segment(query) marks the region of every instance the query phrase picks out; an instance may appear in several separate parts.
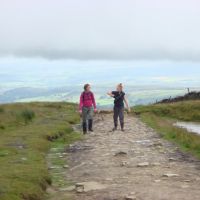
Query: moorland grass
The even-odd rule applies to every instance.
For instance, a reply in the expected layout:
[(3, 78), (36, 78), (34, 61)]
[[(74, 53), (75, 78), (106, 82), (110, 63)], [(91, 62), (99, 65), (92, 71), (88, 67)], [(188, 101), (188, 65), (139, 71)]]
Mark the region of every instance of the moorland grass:
[(160, 104), (144, 106), (136, 106), (134, 109), (135, 112), (140, 115), (142, 120), (148, 125), (155, 129), (163, 138), (167, 139), (176, 143), (185, 151), (191, 152), (194, 156), (195, 155), (200, 158), (200, 136), (196, 134), (190, 133), (188, 132), (184, 129), (176, 127), (173, 125), (175, 121), (179, 120), (186, 121), (190, 121), (199, 122), (200, 120), (200, 101), (182, 101), (184, 102), (180, 102), (168, 104)]
[(68, 144), (81, 137), (78, 133), (74, 133), (71, 124), (77, 123), (79, 120), (79, 116), (75, 113), (76, 104), (64, 103), (17, 103), (19, 104), (0, 105), (0, 200), (41, 200), (45, 199), (45, 190), (49, 183), (51, 185), (51, 178), (48, 172), (47, 166), (45, 158), (48, 151), (51, 146), (54, 146), (54, 143), (59, 144), (59, 142)]
[(159, 104), (143, 106), (137, 106), (134, 108), (136, 113), (140, 114), (145, 113), (152, 113), (156, 115), (156, 116), (167, 117), (168, 117), (184, 121), (187, 121), (200, 122), (200, 101), (198, 100), (194, 101), (185, 101), (174, 103), (163, 104)]

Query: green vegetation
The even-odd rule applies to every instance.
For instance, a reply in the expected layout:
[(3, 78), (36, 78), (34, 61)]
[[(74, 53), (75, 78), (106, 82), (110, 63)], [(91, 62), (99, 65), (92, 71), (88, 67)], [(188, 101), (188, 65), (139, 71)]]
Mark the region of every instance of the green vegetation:
[(147, 124), (153, 128), (163, 137), (168, 140), (176, 142), (183, 150), (191, 152), (195, 155), (197, 155), (200, 159), (200, 136), (195, 134), (188, 133), (185, 129), (178, 128), (173, 126), (174, 122), (178, 120), (187, 121), (191, 121), (200, 122), (200, 101), (183, 101), (185, 102), (181, 102), (169, 104), (160, 104), (144, 106), (136, 106), (134, 110), (135, 110), (136, 113), (140, 115), (142, 120)]
[(26, 124), (31, 121), (32, 121), (35, 116), (35, 115), (34, 111), (26, 109), (25, 109), (21, 111), (20, 111), (18, 115), (19, 118), (23, 118), (22, 119), (25, 123)]
[(0, 143), (0, 200), (43, 200), (45, 197), (45, 190), (49, 183), (51, 184), (52, 179), (48, 172), (46, 161), (46, 155), (50, 148), (52, 147), (70, 143), (81, 137), (78, 133), (74, 133), (71, 124), (79, 122), (79, 116), (75, 113), (76, 106), (75, 104), (63, 103), (33, 103), (21, 104), (16, 104), (0, 105), (0, 134), (1, 138)]
[(135, 111), (140, 114), (143, 113), (151, 113), (161, 117), (168, 117), (184, 121), (189, 121), (200, 122), (200, 101), (182, 101), (184, 102), (180, 102), (168, 104), (159, 104), (144, 106), (139, 106), (135, 107)]

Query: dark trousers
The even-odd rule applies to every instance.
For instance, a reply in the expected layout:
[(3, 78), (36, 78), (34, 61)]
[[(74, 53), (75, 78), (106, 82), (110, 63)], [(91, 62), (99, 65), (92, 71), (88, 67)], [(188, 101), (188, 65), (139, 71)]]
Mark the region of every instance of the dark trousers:
[(114, 126), (117, 127), (118, 125), (118, 119), (119, 117), (120, 124), (122, 129), (124, 126), (124, 107), (114, 107), (114, 113), (113, 117), (114, 121)]

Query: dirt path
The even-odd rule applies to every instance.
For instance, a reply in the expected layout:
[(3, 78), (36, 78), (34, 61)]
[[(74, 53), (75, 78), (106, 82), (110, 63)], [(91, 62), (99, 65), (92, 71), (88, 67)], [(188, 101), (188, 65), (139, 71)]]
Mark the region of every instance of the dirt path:
[(64, 175), (66, 180), (70, 180), (73, 185), (77, 185), (76, 189), (73, 187), (66, 187), (57, 192), (53, 200), (69, 199), (82, 200), (118, 200), (127, 199), (150, 200), (200, 200), (200, 162), (192, 157), (181, 153), (176, 146), (162, 139), (150, 128), (141, 122), (138, 118), (130, 116), (126, 116), (126, 132), (119, 131), (111, 132), (112, 126), (112, 116), (109, 114), (104, 116), (104, 120), (101, 120), (95, 124), (95, 130), (94, 134), (86, 136), (85, 140), (76, 143), (72, 145), (66, 150), (69, 168)]

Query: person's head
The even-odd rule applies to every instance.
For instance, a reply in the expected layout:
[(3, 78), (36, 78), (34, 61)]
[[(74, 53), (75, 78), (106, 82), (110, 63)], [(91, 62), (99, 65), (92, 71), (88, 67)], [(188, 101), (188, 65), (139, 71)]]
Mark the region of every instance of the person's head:
[(120, 83), (118, 84), (116, 90), (117, 88), (117, 91), (121, 92), (123, 90), (123, 86), (122, 83)]
[(84, 87), (84, 91), (88, 92), (92, 89), (91, 88), (90, 84), (85, 84)]

